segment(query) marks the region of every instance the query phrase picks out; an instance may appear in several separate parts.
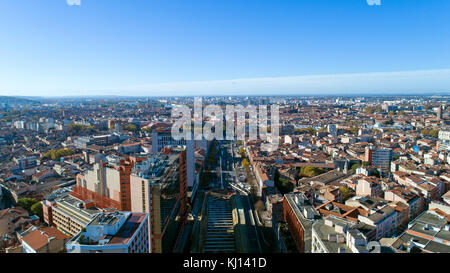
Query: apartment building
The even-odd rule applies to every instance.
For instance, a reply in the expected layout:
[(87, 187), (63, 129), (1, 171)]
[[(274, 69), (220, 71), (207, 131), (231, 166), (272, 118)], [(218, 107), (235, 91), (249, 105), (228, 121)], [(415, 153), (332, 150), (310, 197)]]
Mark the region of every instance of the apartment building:
[(92, 202), (83, 202), (83, 201), (73, 197), (73, 196), (68, 195), (54, 202), (50, 207), (52, 216), (51, 224), (68, 235), (73, 236), (80, 232), (84, 228), (98, 215), (101, 211), (94, 207)]
[(395, 209), (388, 205), (386, 205), (380, 209), (374, 210), (376, 211), (371, 211), (369, 215), (367, 216), (362, 215), (358, 215), (358, 220), (363, 223), (376, 227), (376, 235), (375, 239), (378, 240), (385, 237), (389, 237), (396, 234), (397, 226), (397, 213)]
[(450, 253), (450, 225), (448, 221), (450, 215), (437, 208), (427, 210), (407, 225), (408, 229), (396, 239), (396, 243), (398, 249), (407, 252), (441, 253)]
[(119, 210), (130, 211), (131, 209), (130, 180), (131, 171), (137, 161), (138, 162), (144, 160), (145, 158), (128, 157), (127, 159), (121, 161), (117, 164), (110, 164), (103, 162), (95, 163), (90, 170), (76, 176), (76, 185), (71, 194), (75, 197), (82, 200), (91, 200), (98, 208), (114, 208)]
[(186, 185), (180, 184), (180, 154), (162, 155), (164, 154), (156, 154), (143, 161), (136, 164), (130, 177), (131, 211), (147, 213), (150, 215), (149, 223), (150, 221), (151, 253), (160, 253), (169, 251), (175, 239), (168, 231), (178, 226), (179, 224), (176, 219), (183, 207), (182, 199), (186, 203)]
[(20, 219), (25, 219), (29, 218), (29, 216), (28, 212), (24, 209), (20, 207), (13, 207), (15, 208), (10, 208), (2, 210), (0, 210), (0, 236), (4, 236), (6, 234), (14, 232), (19, 226), (21, 223)]
[(417, 175), (407, 175), (398, 180), (399, 184), (403, 184), (403, 185), (415, 188), (417, 192), (421, 193), (427, 200), (437, 200), (441, 197), (444, 192), (445, 185), (442, 180), (436, 177), (431, 176)]
[(396, 202), (401, 202), (408, 206), (408, 222), (418, 216), (423, 211), (425, 207), (425, 203), (423, 197), (407, 189), (399, 187), (389, 190), (384, 191), (384, 199), (389, 201)]
[(314, 223), (312, 227), (312, 240), (311, 253), (367, 253), (370, 251), (367, 247), (369, 240), (370, 233), (373, 233), (374, 227), (362, 223), (358, 223), (333, 216), (329, 216)]
[(380, 181), (375, 177), (366, 177), (359, 179), (356, 186), (356, 195), (359, 196), (366, 196), (377, 197), (381, 195), (382, 193), (382, 189)]
[(39, 228), (34, 226), (22, 234), (24, 236), (19, 236), (22, 243), (22, 247), (23, 253), (62, 253), (66, 251), (65, 246), (66, 242), (71, 238), (65, 234), (54, 227), (43, 227)]
[(186, 161), (187, 175), (187, 183), (188, 191), (192, 192), (192, 196), (194, 196), (198, 185), (196, 184), (195, 173), (195, 148), (198, 147), (205, 150), (207, 153), (210, 142), (203, 140), (196, 141), (192, 140), (185, 140), (184, 138), (179, 140), (175, 140), (172, 136), (171, 129), (171, 124), (162, 123), (156, 124), (151, 128), (156, 128), (152, 133), (152, 153), (156, 154), (162, 151), (166, 147), (177, 147), (186, 146), (186, 157), (189, 159)]
[(26, 157), (14, 158), (14, 162), (17, 164), (19, 169), (23, 170), (37, 166), (37, 158), (34, 156), (28, 156), (30, 157)]
[(316, 220), (320, 219), (320, 215), (311, 204), (307, 197), (302, 193), (293, 193), (291, 194), (287, 194), (284, 196), (283, 205), (285, 220), (288, 225), (289, 230), (293, 237), (298, 249), (299, 253), (311, 253), (312, 239), (312, 226)]
[(43, 210), (43, 218), (44, 222), (50, 226), (54, 225), (53, 224), (53, 206), (56, 206), (56, 202), (69, 195), (72, 190), (73, 187), (69, 186), (71, 187), (66, 187), (60, 188), (44, 196), (43, 200), (41, 202)]
[(312, 240), (311, 253), (349, 253), (353, 252), (347, 247), (345, 236), (349, 227), (353, 225), (354, 223), (337, 218), (333, 216), (330, 216), (325, 219), (320, 220), (316, 222), (312, 225)]
[(67, 252), (72, 253), (149, 253), (148, 214), (144, 213), (114, 211), (112, 212), (104, 212), (96, 217), (93, 221), (86, 226), (85, 230), (81, 231), (66, 244)]

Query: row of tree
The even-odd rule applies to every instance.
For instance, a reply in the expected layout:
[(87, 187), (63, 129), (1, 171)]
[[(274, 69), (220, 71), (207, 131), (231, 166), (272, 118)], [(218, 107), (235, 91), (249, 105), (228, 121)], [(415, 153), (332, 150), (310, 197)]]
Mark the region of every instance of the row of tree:
[(138, 126), (134, 124), (131, 123), (126, 125), (122, 128), (125, 130), (131, 132), (135, 132), (139, 130)]
[(438, 138), (439, 130), (433, 129), (423, 129), (422, 131), (421, 129), (421, 134), (425, 136), (433, 137), (434, 138)]
[(95, 131), (96, 128), (94, 126), (90, 126), (86, 125), (77, 124), (71, 123), (73, 124), (68, 125), (68, 128), (69, 132), (78, 133), (82, 131)]
[(66, 156), (74, 154), (74, 152), (72, 149), (68, 148), (63, 148), (61, 149), (49, 150), (48, 152), (44, 153), (44, 157), (51, 158), (49, 159), (56, 160), (60, 160), (60, 158)]
[(308, 133), (313, 135), (317, 133), (317, 130), (311, 127), (306, 127), (308, 128), (297, 128), (293, 130), (297, 133), (302, 134)]

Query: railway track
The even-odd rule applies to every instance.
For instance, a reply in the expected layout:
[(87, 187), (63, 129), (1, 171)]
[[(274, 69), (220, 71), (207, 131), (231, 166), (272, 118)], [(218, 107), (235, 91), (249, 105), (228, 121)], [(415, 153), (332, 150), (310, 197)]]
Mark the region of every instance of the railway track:
[(231, 201), (223, 198), (212, 196), (208, 196), (207, 207), (207, 221), (206, 234), (202, 252), (207, 253), (231, 253), (236, 252), (236, 246), (233, 225)]

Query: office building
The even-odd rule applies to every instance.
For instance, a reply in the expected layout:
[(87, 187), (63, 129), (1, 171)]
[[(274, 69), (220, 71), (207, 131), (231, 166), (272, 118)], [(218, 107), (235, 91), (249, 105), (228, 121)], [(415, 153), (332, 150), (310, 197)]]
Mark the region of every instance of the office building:
[(392, 149), (378, 149), (372, 146), (365, 148), (365, 161), (370, 163), (371, 165), (376, 167), (380, 169), (382, 173), (382, 175), (384, 175), (390, 172), (390, 166), (392, 159), (393, 155), (392, 154)]
[(327, 126), (328, 132), (329, 133), (334, 136), (338, 135), (337, 134), (337, 125), (335, 124), (331, 124)]

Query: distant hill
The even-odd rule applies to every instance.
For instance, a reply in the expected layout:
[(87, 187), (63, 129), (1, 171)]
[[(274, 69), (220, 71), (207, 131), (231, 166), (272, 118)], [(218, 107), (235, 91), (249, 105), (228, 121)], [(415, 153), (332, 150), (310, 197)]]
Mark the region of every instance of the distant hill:
[(27, 104), (40, 104), (40, 102), (35, 100), (30, 99), (21, 97), (5, 96), (0, 96), (0, 104), (2, 104), (6, 103), (9, 105), (17, 105), (22, 104), (20, 105)]

